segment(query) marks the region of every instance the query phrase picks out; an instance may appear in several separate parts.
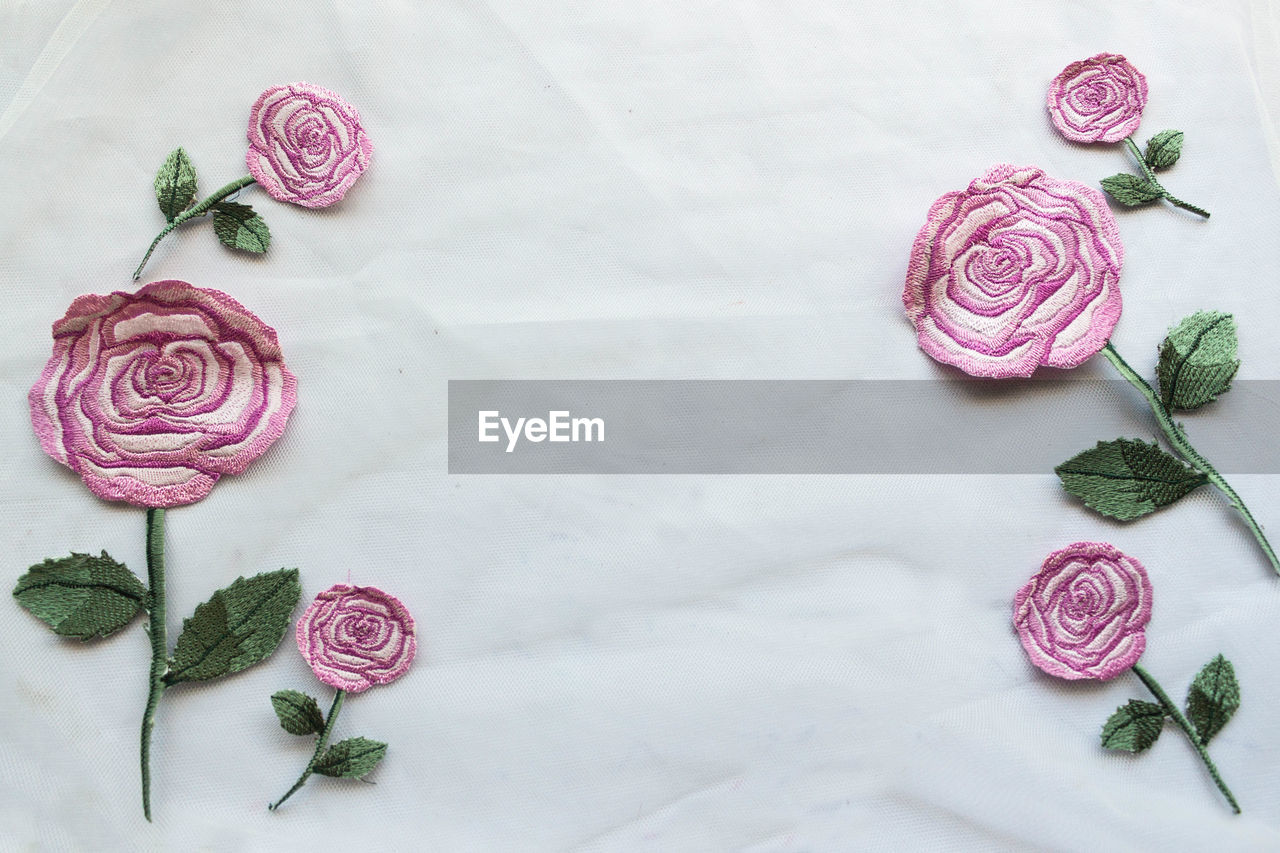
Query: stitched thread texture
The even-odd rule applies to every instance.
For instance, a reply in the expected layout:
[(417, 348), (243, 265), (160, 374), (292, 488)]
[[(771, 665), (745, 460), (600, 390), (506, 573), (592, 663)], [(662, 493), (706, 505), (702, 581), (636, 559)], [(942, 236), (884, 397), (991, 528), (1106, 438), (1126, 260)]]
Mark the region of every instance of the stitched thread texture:
[(296, 380), (284, 363), (275, 331), (227, 294), (174, 280), (150, 283), (137, 292), (78, 297), (53, 328), (54, 352), (29, 395), (33, 426), (46, 453), (79, 474), (98, 497), (149, 507), (172, 507), (203, 499), (222, 475), (240, 473), (279, 437), (296, 402)]
[(1100, 737), (1103, 748), (1137, 753), (1149, 749), (1161, 735), (1166, 716), (1183, 730), (1224, 797), (1238, 815), (1241, 808), (1207, 752), (1207, 744), (1239, 706), (1239, 690), (1231, 664), (1219, 654), (1197, 675), (1188, 696), (1185, 716), (1155, 679), (1137, 662), (1146, 646), (1145, 629), (1151, 617), (1152, 588), (1144, 566), (1107, 543), (1077, 542), (1049, 555), (1038, 572), (1015, 594), (1012, 619), (1031, 662), (1048, 674), (1070, 680), (1107, 680), (1131, 669), (1157, 699), (1159, 704), (1133, 699), (1117, 709), (1102, 726)]
[(1101, 192), (1079, 183), (1051, 178), (1038, 168), (999, 165), (961, 191), (947, 193), (933, 204), (912, 248), (903, 299), (907, 314), (917, 329), (920, 348), (938, 361), (956, 366), (972, 375), (999, 378), (1030, 375), (1041, 365), (1065, 368), (1077, 366), (1104, 346), (1121, 313), (1118, 281), (1124, 257), (1117, 226)]
[(249, 143), (246, 162), (251, 175), (276, 200), (314, 208), (325, 207), (339, 201), (368, 165), (372, 154), (372, 144), (362, 126), (357, 109), (332, 91), (304, 82), (270, 88), (261, 94), (251, 110), (247, 134)]
[(1054, 125), (1066, 139), (1078, 142), (1118, 142), (1137, 131), (1148, 96), (1147, 79), (1123, 55), (1100, 53), (1090, 58), (1069, 64), (1052, 82), (1047, 95), (1047, 105)]
[(416, 641), (413, 617), (398, 599), (376, 588), (338, 584), (319, 594), (297, 623), (296, 638), (299, 650), (320, 680), (337, 689), (353, 693), (361, 692), (372, 686), (389, 683), (407, 672), (416, 652)]
[(400, 600), (376, 588), (338, 584), (319, 594), (298, 623), (295, 631), (299, 650), (322, 681), (338, 689), (327, 719), (319, 717), (318, 705), (312, 697), (292, 690), (278, 691), (271, 700), (282, 727), (292, 733), (302, 735), (320, 732), (311, 759), (294, 785), (268, 809), (274, 811), (305, 785), (313, 773), (335, 777), (360, 778), (370, 772), (384, 757), (388, 744), (358, 736), (327, 746), (346, 694), (360, 692), (372, 686), (390, 683), (407, 672), (416, 652), (415, 626), (411, 614)]
[(1039, 572), (1020, 589), (1014, 598), (1014, 622), (1031, 662), (1048, 673), (1065, 679), (1112, 679), (1133, 665), (1145, 650), (1145, 628), (1151, 616), (1152, 589), (1146, 571), (1139, 562), (1105, 543), (1077, 542), (1047, 556)]
[(1101, 53), (1090, 58), (1069, 64), (1050, 84), (1046, 101), (1052, 123), (1066, 139), (1081, 143), (1113, 143), (1123, 141), (1136, 160), (1142, 175), (1122, 173), (1103, 179), (1100, 184), (1113, 199), (1128, 207), (1147, 205), (1161, 199), (1208, 219), (1209, 211), (1175, 197), (1164, 189), (1154, 171), (1169, 168), (1180, 158), (1185, 134), (1178, 130), (1162, 130), (1148, 141), (1145, 152), (1139, 149), (1133, 138), (1139, 127), (1148, 96), (1147, 79), (1125, 57), (1117, 54)]

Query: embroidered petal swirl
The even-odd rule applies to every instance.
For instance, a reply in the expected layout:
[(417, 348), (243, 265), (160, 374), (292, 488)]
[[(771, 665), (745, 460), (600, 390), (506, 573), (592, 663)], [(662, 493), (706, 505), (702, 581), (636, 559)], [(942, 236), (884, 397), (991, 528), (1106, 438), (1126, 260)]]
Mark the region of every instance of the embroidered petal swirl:
[(402, 602), (377, 588), (338, 584), (319, 594), (297, 624), (296, 639), (300, 651), (320, 680), (338, 689), (354, 693), (395, 680), (408, 670), (416, 651), (414, 620)]
[(97, 496), (148, 507), (170, 507), (195, 502), (207, 495), (221, 475), (240, 473), (281, 435), (296, 400), (296, 380), (285, 366), (275, 331), (225, 293), (172, 280), (150, 283), (136, 292), (80, 296), (53, 327), (54, 352), (29, 395), (33, 426), (46, 453), (79, 474)]
[(1047, 104), (1053, 124), (1065, 138), (1077, 142), (1117, 142), (1137, 132), (1148, 96), (1146, 78), (1122, 55), (1102, 53), (1093, 57), (1070, 64), (1051, 82), (1047, 97)]
[(339, 201), (368, 165), (373, 147), (361, 125), (356, 108), (334, 93), (321, 87), (301, 82), (270, 88), (262, 94), (252, 108), (247, 134), (249, 145), (246, 160), (251, 175), (274, 199), (314, 208), (325, 207)]
[(1047, 673), (1066, 679), (1110, 679), (1132, 667), (1145, 649), (1144, 629), (1151, 616), (1152, 588), (1143, 565), (1106, 543), (1079, 542), (1048, 555), (1040, 571), (1018, 591), (1014, 601), (1014, 622), (1023, 645), (1032, 662)]
[(997, 165), (964, 190), (948, 193), (934, 203), (912, 249), (903, 298), (907, 314), (917, 329), (920, 347), (935, 359), (978, 377), (1029, 377), (1038, 366), (1076, 367), (1103, 347), (1120, 316), (1121, 300), (1118, 282), (1124, 256), (1118, 228), (1102, 193), (1077, 182), (1051, 178), (1038, 168)]

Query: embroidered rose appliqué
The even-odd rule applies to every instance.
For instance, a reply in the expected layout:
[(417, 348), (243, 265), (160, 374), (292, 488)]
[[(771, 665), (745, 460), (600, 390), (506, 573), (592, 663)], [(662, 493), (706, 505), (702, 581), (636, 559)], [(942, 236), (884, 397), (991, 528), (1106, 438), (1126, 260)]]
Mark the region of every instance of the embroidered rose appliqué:
[(227, 294), (173, 280), (151, 283), (133, 294), (117, 292), (104, 296), (81, 296), (53, 327), (54, 353), (29, 394), (33, 425), (46, 453), (79, 474), (97, 496), (147, 507), (172, 507), (197, 501), (207, 495), (221, 475), (240, 473), (281, 435), (296, 401), (296, 380), (285, 365), (275, 331)]
[(416, 651), (413, 617), (399, 600), (373, 587), (359, 587), (340, 584), (320, 593), (297, 623), (296, 637), (299, 650), (320, 680), (333, 687), (352, 693), (362, 692), (372, 686), (390, 683), (408, 670)]
[(320, 680), (337, 689), (328, 714), (323, 713), (314, 697), (292, 689), (275, 692), (270, 700), (283, 729), (295, 735), (318, 735), (312, 757), (295, 784), (269, 808), (274, 811), (301, 789), (313, 774), (361, 779), (382, 761), (388, 744), (361, 737), (351, 738), (330, 746), (329, 741), (346, 696), (375, 686), (388, 684), (406, 674), (417, 650), (414, 620), (401, 600), (377, 588), (338, 584), (319, 594), (296, 625), (296, 637), (299, 650)]
[(327, 207), (340, 200), (369, 165), (373, 147), (355, 107), (330, 90), (309, 83), (301, 82), (270, 88), (261, 94), (250, 110), (245, 161), (250, 174), (229, 182), (198, 202), (196, 169), (188, 153), (181, 146), (170, 153), (156, 175), (154, 185), (157, 202), (167, 224), (151, 243), (133, 275), (135, 281), (141, 278), (143, 268), (164, 237), (186, 222), (211, 215), (217, 239), (230, 248), (256, 254), (266, 253), (271, 243), (271, 234), (264, 217), (248, 204), (232, 200), (252, 184), (260, 184), (273, 199), (311, 208)]
[(1077, 143), (1124, 143), (1137, 162), (1141, 175), (1121, 173), (1103, 179), (1099, 184), (1113, 199), (1127, 207), (1148, 205), (1163, 199), (1178, 207), (1208, 219), (1211, 215), (1207, 210), (1173, 196), (1161, 184), (1155, 172), (1173, 167), (1180, 157), (1185, 135), (1182, 131), (1171, 129), (1159, 132), (1148, 140), (1145, 151), (1140, 149), (1132, 138), (1139, 128), (1148, 97), (1147, 79), (1125, 57), (1117, 54), (1101, 53), (1089, 58), (1071, 63), (1050, 84), (1046, 100), (1051, 122), (1064, 138)]
[(1047, 97), (1047, 104), (1053, 124), (1065, 138), (1078, 142), (1118, 142), (1137, 131), (1148, 96), (1147, 79), (1125, 57), (1115, 54), (1101, 53), (1093, 57), (1070, 64), (1051, 83)]
[(903, 299), (907, 314), (916, 327), (920, 347), (933, 358), (977, 376), (1000, 378), (1031, 375), (1041, 364), (1061, 368), (1075, 367), (1104, 347), (1121, 313), (1119, 281), (1124, 254), (1116, 223), (1101, 192), (1076, 182), (1050, 178), (1040, 168), (999, 165), (961, 191), (947, 193), (933, 204), (912, 248)]
[(331, 91), (307, 82), (273, 87), (262, 93), (252, 108), (247, 134), (249, 143), (246, 162), (251, 175), (276, 200), (314, 208), (325, 207), (339, 201), (369, 164), (373, 147), (361, 124), (356, 108)]
[(1145, 630), (1152, 615), (1152, 587), (1146, 571), (1139, 561), (1104, 542), (1077, 542), (1049, 555), (1038, 572), (1014, 595), (1013, 621), (1030, 662), (1048, 674), (1070, 680), (1108, 680), (1132, 670), (1158, 702), (1132, 699), (1115, 711), (1103, 725), (1100, 735), (1103, 748), (1136, 753), (1149, 749), (1160, 736), (1167, 718), (1180, 728), (1189, 739), (1222, 794), (1237, 814), (1241, 808), (1207, 752), (1208, 742), (1222, 729), (1240, 704), (1239, 686), (1231, 663), (1218, 654), (1195, 677), (1187, 697), (1185, 714), (1156, 680), (1138, 662), (1146, 646)]
[(1014, 620), (1022, 643), (1033, 663), (1048, 673), (1066, 679), (1111, 679), (1133, 666), (1145, 648), (1145, 628), (1151, 616), (1152, 589), (1146, 571), (1138, 561), (1103, 543), (1076, 543), (1048, 556), (1039, 572), (1018, 591), (1014, 603)]

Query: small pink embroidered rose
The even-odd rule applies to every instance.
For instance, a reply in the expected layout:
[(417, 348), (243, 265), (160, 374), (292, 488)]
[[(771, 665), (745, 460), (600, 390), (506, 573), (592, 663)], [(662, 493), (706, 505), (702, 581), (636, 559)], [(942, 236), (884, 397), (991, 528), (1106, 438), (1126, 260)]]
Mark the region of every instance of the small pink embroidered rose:
[(272, 88), (262, 93), (252, 108), (247, 134), (249, 145), (246, 160), (251, 175), (274, 199), (314, 208), (324, 207), (339, 201), (368, 165), (373, 147), (361, 125), (357, 109), (335, 93), (321, 87), (301, 82)]
[(1040, 571), (1019, 590), (1014, 601), (1014, 622), (1023, 645), (1032, 662), (1047, 673), (1067, 679), (1111, 679), (1134, 665), (1146, 647), (1144, 629), (1151, 616), (1152, 588), (1143, 565), (1106, 543), (1079, 542), (1048, 555)]
[(296, 637), (299, 649), (321, 681), (340, 690), (354, 693), (395, 680), (408, 670), (416, 651), (414, 621), (402, 601), (376, 588), (338, 584), (319, 594), (297, 624)]
[(1121, 55), (1102, 53), (1088, 59), (1072, 63), (1053, 80), (1048, 91), (1047, 104), (1053, 124), (1066, 139), (1078, 142), (1119, 142), (1137, 131), (1148, 96), (1148, 89), (1145, 77)]
[(1240, 691), (1232, 665), (1219, 653), (1194, 677), (1186, 702), (1186, 715), (1151, 674), (1138, 662), (1146, 646), (1145, 629), (1151, 614), (1152, 589), (1143, 565), (1106, 543), (1078, 542), (1047, 556), (1041, 569), (1018, 592), (1014, 601), (1014, 623), (1031, 662), (1049, 674), (1070, 680), (1110, 680), (1129, 669), (1149, 690), (1156, 703), (1133, 698), (1115, 710), (1102, 727), (1099, 738), (1104, 749), (1140, 753), (1152, 748), (1170, 718), (1194, 745), (1209, 774), (1236, 814), (1241, 808), (1205, 748), (1240, 705)]
[(221, 475), (240, 473), (281, 435), (296, 400), (296, 378), (286, 369), (275, 331), (225, 293), (172, 280), (150, 283), (135, 293), (79, 296), (53, 328), (53, 354), (29, 395), (33, 425), (46, 453), (79, 474), (97, 496), (148, 507), (170, 507), (194, 502), (207, 495)]
[(972, 375), (998, 378), (1030, 376), (1039, 365), (1066, 368), (1077, 366), (1104, 347), (1121, 313), (1121, 296), (1117, 285), (1124, 256), (1117, 225), (1101, 192), (1076, 182), (1051, 178), (1038, 168), (999, 165), (961, 191), (948, 193), (934, 203), (912, 249), (903, 300), (908, 316), (917, 329), (920, 348), (938, 361), (956, 366)]

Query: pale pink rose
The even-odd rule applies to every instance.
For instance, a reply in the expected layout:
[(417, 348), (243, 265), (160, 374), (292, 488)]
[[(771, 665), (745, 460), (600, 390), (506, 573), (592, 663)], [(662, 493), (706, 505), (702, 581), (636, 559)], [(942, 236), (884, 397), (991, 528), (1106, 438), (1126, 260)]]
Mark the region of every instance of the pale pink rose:
[(1047, 97), (1047, 104), (1053, 124), (1066, 139), (1078, 142), (1119, 142), (1137, 131), (1148, 96), (1147, 80), (1124, 56), (1102, 53), (1093, 57), (1070, 64), (1051, 82)]
[(333, 687), (353, 693), (396, 680), (408, 670), (416, 651), (414, 620), (402, 602), (377, 588), (338, 584), (319, 594), (297, 624), (296, 639), (300, 651), (320, 680)]
[(302, 82), (270, 88), (262, 94), (252, 108), (247, 134), (249, 146), (245, 161), (253, 178), (275, 199), (313, 208), (325, 207), (339, 201), (368, 165), (372, 154), (372, 144), (362, 128), (357, 109), (330, 90)]
[(1019, 590), (1014, 601), (1014, 622), (1023, 645), (1033, 664), (1048, 673), (1066, 679), (1111, 679), (1136, 664), (1145, 647), (1145, 628), (1151, 616), (1152, 588), (1143, 565), (1106, 543), (1079, 542), (1048, 555), (1040, 571)]
[(903, 296), (906, 313), (916, 327), (920, 347), (938, 361), (958, 367), (971, 375), (997, 378), (1029, 376), (1041, 365), (1070, 369), (1082, 363), (1105, 345), (1121, 313), (1121, 298), (1118, 283), (1124, 255), (1117, 224), (1101, 192), (1078, 182), (1051, 178), (1038, 168), (999, 165), (961, 191), (947, 193), (933, 204), (913, 246)]
[(100, 497), (148, 507), (170, 507), (197, 501), (207, 495), (221, 475), (240, 473), (279, 437), (296, 402), (296, 380), (285, 366), (275, 331), (227, 294), (176, 280), (153, 282), (135, 292), (80, 296), (53, 327), (54, 352), (29, 395), (33, 426), (46, 453), (81, 475), (87, 486)]

